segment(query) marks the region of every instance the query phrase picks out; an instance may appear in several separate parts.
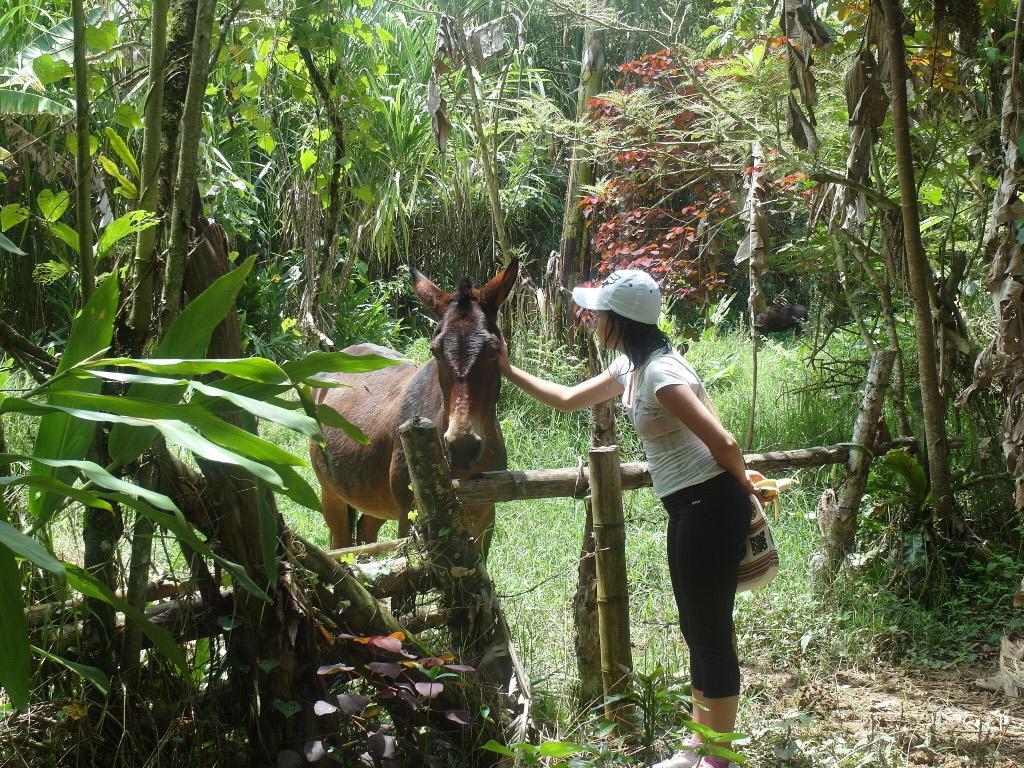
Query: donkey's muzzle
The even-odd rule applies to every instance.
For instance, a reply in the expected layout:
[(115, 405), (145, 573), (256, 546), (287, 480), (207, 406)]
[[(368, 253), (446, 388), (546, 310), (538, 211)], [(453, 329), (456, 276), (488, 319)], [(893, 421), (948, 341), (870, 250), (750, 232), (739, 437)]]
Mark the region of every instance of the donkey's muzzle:
[(477, 435), (473, 433), (465, 433), (446, 441), (451, 462), (453, 468), (463, 470), (468, 469), (480, 461), (483, 451), (483, 440)]

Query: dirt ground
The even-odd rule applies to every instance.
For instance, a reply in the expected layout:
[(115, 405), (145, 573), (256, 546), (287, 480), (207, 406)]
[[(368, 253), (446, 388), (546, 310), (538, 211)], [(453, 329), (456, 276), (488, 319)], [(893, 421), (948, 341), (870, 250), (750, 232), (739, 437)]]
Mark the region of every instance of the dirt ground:
[(798, 766), (939, 766), (943, 768), (1024, 768), (1024, 700), (982, 690), (975, 682), (993, 673), (993, 666), (961, 668), (947, 671), (909, 670), (887, 667), (873, 671), (843, 670), (829, 676), (808, 677), (795, 672), (752, 668), (745, 670), (746, 689), (753, 692), (751, 719), (761, 726), (746, 729), (753, 737), (743, 752), (750, 756), (748, 764), (760, 768)]

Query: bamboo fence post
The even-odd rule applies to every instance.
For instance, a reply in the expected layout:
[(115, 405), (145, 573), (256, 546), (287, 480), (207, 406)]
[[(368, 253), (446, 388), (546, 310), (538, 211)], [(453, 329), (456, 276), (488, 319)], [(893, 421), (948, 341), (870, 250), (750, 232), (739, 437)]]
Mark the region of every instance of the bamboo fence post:
[[(606, 699), (626, 692), (629, 688), (629, 674), (632, 669), (628, 590), (625, 551), (625, 531), (622, 501), (618, 446), (593, 447), (589, 453), (597, 571), (597, 595), (602, 674)], [(619, 701), (605, 704), (606, 717), (622, 724), (629, 710)]]
[[(587, 709), (600, 702), (603, 694), (603, 687), (597, 603), (596, 548), (594, 537), (592, 501), (589, 495), (585, 501), (585, 521), (578, 567), (578, 582), (573, 598), (574, 642), (579, 680), (578, 702), (581, 709)], [(591, 445), (596, 447), (616, 444), (616, 427), (613, 402), (608, 401), (595, 405), (592, 410), (592, 424)], [(602, 363), (593, 332), (586, 332), (585, 337), (588, 354), (588, 366), (590, 375), (596, 375), (602, 371)]]

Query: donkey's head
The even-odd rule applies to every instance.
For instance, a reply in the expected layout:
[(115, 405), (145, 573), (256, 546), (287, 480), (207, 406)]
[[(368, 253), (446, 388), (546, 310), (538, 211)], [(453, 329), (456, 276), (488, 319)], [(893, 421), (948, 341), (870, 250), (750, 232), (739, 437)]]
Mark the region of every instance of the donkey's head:
[(510, 293), (518, 274), (518, 260), (514, 258), (507, 268), (495, 276), (483, 288), (475, 289), (470, 278), (464, 276), (453, 293), (444, 292), (418, 271), (412, 271), (414, 289), (418, 297), (439, 319), (429, 346), (437, 364), (438, 378), (444, 400), (444, 435), (453, 467), (464, 471), (477, 463), (483, 455), (487, 421), (493, 419), (500, 386), (500, 373), (497, 362), (501, 344), (501, 334), (496, 322), (498, 310)]

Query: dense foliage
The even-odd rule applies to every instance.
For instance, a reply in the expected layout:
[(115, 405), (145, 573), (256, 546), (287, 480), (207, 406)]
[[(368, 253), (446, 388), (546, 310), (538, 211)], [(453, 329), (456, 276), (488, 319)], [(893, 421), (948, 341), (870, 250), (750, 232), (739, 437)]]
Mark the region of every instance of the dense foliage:
[[(482, 3), (363, 0), (162, 0), (91, 4), (0, 0), (0, 533), (0, 706), (11, 710), (54, 700), (63, 727), (37, 752), (73, 750), (75, 722), (96, 724), (86, 761), (136, 764), (172, 743), (166, 761), (214, 764), (243, 741), (256, 759), (457, 765), (509, 754), (526, 763), (626, 764), (651, 759), (682, 732), (671, 714), (689, 700), (660, 665), (642, 664), (633, 685), (637, 732), (625, 737), (571, 715), (572, 674), (539, 693), (538, 722), (581, 741), (487, 742), (502, 726), (457, 656), (398, 635), (383, 618), (348, 627), (356, 594), (327, 590), (308, 555), (324, 538), (305, 443), (322, 441), (324, 425), (360, 433), (314, 397), (323, 372), (364, 371), (388, 364), (336, 352), (356, 342), (383, 344), (421, 360), (433, 319), (409, 290), (410, 267), (449, 287), (465, 274), (480, 281), (518, 256), (522, 275), (502, 321), (523, 366), (567, 382), (582, 377), (587, 343), (561, 308), (562, 288), (629, 266), (650, 271), (670, 298), (662, 325), (677, 343), (687, 340), (730, 428), (758, 451), (861, 441), (876, 448), (862, 474), (813, 470), (785, 535), (796, 550), (838, 541), (816, 497), (829, 487), (854, 508), (835, 590), (816, 593), (836, 627), (802, 628), (793, 606), (810, 606), (809, 569), (787, 573), (788, 606), (771, 617), (823, 660), (909, 657), (924, 664), (991, 662), (994, 641), (1023, 628), (1010, 606), (1021, 569), (1024, 493), (1024, 383), (1020, 296), (1024, 227), (1018, 191), (1024, 152), (1017, 127), (1022, 12), (1010, 1), (703, 0), (685, 3), (598, 0)], [(513, 465), (574, 465), (589, 440), (585, 423), (541, 412), (512, 395), (503, 402)], [(164, 571), (201, 590), (194, 622), (150, 610), (146, 592)], [(87, 703), (114, 701), (141, 724), (135, 745), (118, 753), (105, 722)], [(767, 340), (769, 308), (798, 304), (810, 315), (786, 336)], [(867, 376), (887, 359), (878, 418), (857, 420)], [(539, 668), (559, 657), (544, 629), (523, 618), (517, 642), (537, 643)], [(536, 533), (556, 515), (542, 504), (521, 511)], [(516, 572), (515, 542), (498, 536), (497, 562)], [(552, 437), (538, 454), (528, 436), (545, 423)]]

